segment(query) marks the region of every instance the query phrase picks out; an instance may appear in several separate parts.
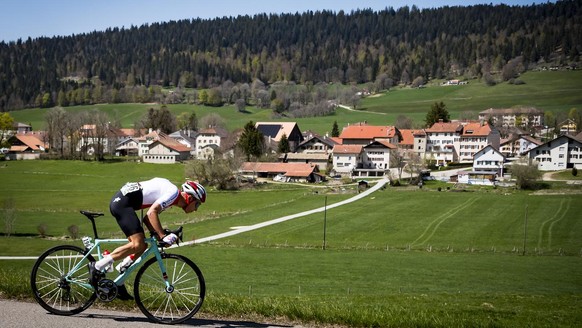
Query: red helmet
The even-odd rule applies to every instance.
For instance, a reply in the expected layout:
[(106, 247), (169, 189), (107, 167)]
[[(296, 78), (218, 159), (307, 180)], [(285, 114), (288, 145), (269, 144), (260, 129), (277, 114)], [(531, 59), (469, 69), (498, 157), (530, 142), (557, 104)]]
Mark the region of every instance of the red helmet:
[(204, 203), (206, 199), (206, 191), (204, 187), (200, 184), (198, 182), (192, 181), (188, 181), (183, 184), (182, 185), (182, 191), (192, 196), (196, 199), (200, 201), (202, 203)]

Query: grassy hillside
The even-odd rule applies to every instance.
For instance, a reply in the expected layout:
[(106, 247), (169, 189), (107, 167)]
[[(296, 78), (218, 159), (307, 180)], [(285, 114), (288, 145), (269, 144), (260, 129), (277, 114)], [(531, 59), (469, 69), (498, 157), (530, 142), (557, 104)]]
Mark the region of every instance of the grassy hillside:
[[(503, 83), (490, 87), (477, 80), (470, 80), (468, 85), (442, 87), (437, 80), (424, 89), (394, 88), (388, 92), (363, 99), (359, 111), (337, 110), (335, 115), (325, 117), (294, 119), (290, 118), (278, 119), (272, 118), (272, 111), (251, 107), (247, 108), (248, 113), (240, 113), (232, 105), (218, 108), (192, 105), (169, 105), (170, 110), (176, 115), (182, 112), (194, 110), (199, 118), (215, 112), (223, 118), (229, 130), (242, 128), (247, 121), (268, 121), (272, 120), (297, 121), (302, 130), (311, 130), (323, 134), (330, 131), (335, 119), (341, 127), (356, 122), (367, 121), (373, 124), (394, 124), (397, 115), (405, 115), (411, 118), (419, 125), (423, 123), (426, 114), (434, 102), (444, 101), (453, 119), (458, 118), (462, 112), (473, 112), (476, 118), (478, 112), (491, 108), (504, 108), (518, 106), (533, 106), (545, 111), (552, 111), (556, 113), (567, 113), (572, 107), (582, 111), (582, 95), (579, 91), (582, 87), (582, 69), (577, 71), (539, 72), (527, 72), (519, 78), (526, 83), (522, 85), (514, 85)], [(66, 108), (71, 111), (98, 109), (106, 112), (113, 118), (117, 118), (124, 127), (132, 127), (133, 123), (145, 114), (148, 109), (158, 105), (146, 104), (100, 104), (92, 106), (81, 106)], [(35, 130), (43, 129), (45, 109), (29, 109), (11, 112), (16, 121), (32, 124)]]
[[(437, 182), (429, 181), (425, 188), (386, 188), (352, 204), (328, 210), (326, 232), (327, 249), (323, 251), (323, 212), (206, 244), (172, 250), (186, 255), (198, 263), (205, 275), (209, 292), (201, 316), (264, 316), (272, 319), (284, 317), (305, 322), (359, 326), (430, 327), (479, 326), (576, 327), (582, 325), (582, 289), (581, 235), (582, 187), (555, 181), (544, 195), (507, 189), (476, 188), (463, 192), (437, 191)], [(97, 221), (102, 236), (120, 236), (118, 227), (107, 211), (108, 198), (123, 182), (155, 176), (166, 176), (178, 184), (184, 177), (183, 165), (157, 165), (130, 163), (101, 163), (70, 161), (4, 162), (0, 170), (0, 205), (11, 199), (16, 211), (15, 237), (0, 237), (0, 255), (37, 255), (50, 246), (66, 242), (81, 243), (63, 238), (69, 225), (79, 225), (81, 235), (90, 234), (90, 228), (77, 209), (103, 210), (107, 215)], [(200, 238), (227, 231), (234, 226), (245, 226), (318, 207), (345, 199), (356, 194), (349, 186), (342, 194), (338, 189), (266, 184), (262, 189), (237, 192), (210, 191), (207, 203), (191, 216), (173, 208), (162, 214), (163, 224), (169, 226), (185, 225), (185, 239)], [(0, 267), (0, 296), (29, 298), (28, 278), (33, 261), (4, 261)], [(46, 223), (51, 238), (38, 239), (36, 227)], [(526, 256), (521, 256), (525, 238)], [(524, 234), (526, 207), (528, 223)], [(116, 301), (113, 306), (128, 306)]]

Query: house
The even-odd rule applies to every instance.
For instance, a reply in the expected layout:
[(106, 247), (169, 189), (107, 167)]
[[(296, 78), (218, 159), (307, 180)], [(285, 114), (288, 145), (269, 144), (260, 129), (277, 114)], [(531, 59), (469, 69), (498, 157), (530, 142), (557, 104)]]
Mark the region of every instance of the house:
[(124, 137), (124, 140), (115, 145), (115, 155), (118, 156), (138, 156), (139, 142), (137, 138), (129, 138), (125, 139)]
[(162, 133), (160, 133), (159, 138), (148, 145), (148, 151), (141, 156), (144, 163), (171, 164), (189, 159), (191, 157), (190, 148), (182, 144)]
[(260, 132), (265, 136), (267, 144), (271, 144), (272, 141), (278, 143), (281, 139), (284, 134), (289, 142), (290, 149), (295, 149), (304, 139), (304, 138), (296, 122), (257, 122), (255, 126), (259, 132)]
[(208, 159), (209, 152), (207, 146), (212, 145), (216, 145), (211, 149), (216, 149), (220, 148), (221, 142), (221, 138), (217, 132), (215, 128), (209, 128), (207, 129), (203, 129), (199, 131), (195, 139), (196, 141), (196, 158), (203, 159)]
[(458, 149), (459, 151), (460, 145), (461, 135), (463, 131), (463, 125), (457, 122), (444, 122), (441, 120), (435, 123), (430, 128), (425, 129), (426, 139), (426, 150), (425, 157), (430, 160), (434, 160), (437, 165), (444, 165), (450, 162), (457, 162), (459, 158)]
[(515, 108), (498, 109), (490, 108), (479, 113), (479, 120), (484, 121), (488, 121), (491, 119), (495, 126), (510, 127), (543, 126), (544, 111), (531, 107), (519, 107)]
[(397, 147), (405, 151), (404, 152), (405, 156), (410, 157), (411, 154), (416, 154), (421, 156), (425, 154), (426, 150), (426, 132), (422, 129), (400, 129), (400, 131), (402, 138), (401, 142), (397, 144)]
[(305, 141), (298, 144), (294, 152), (301, 153), (312, 153), (329, 154), (332, 152), (333, 148), (338, 142), (331, 138), (327, 137), (323, 137), (316, 135), (311, 135), (303, 140)]
[(399, 130), (393, 126), (377, 126), (369, 125), (366, 122), (344, 127), (339, 137), (342, 141), (342, 144), (350, 145), (367, 145), (374, 141), (386, 141), (392, 144), (398, 144), (402, 140), (402, 136)]
[(324, 180), (324, 177), (319, 172), (318, 166), (314, 164), (294, 163), (283, 163), (261, 162), (244, 162), (239, 170), (240, 174), (251, 177), (277, 179), (282, 181), (291, 182), (320, 182)]
[(474, 122), (465, 124), (464, 123), (459, 142), (459, 162), (469, 162), (473, 161), (473, 158), (476, 153), (488, 145), (492, 145), (495, 149), (499, 149), (500, 143), (500, 135), (498, 131), (490, 126), (487, 122), (482, 121), (480, 122)]
[(542, 141), (536, 139), (526, 134), (514, 136), (513, 135), (506, 139), (501, 140), (500, 145), (499, 151), (506, 157), (514, 157), (523, 154), (536, 147), (542, 144)]
[(204, 160), (213, 159), (219, 154), (220, 147), (218, 145), (214, 144), (207, 144), (198, 149), (197, 150), (196, 158)]
[(351, 175), (353, 170), (360, 166), (362, 162), (363, 145), (350, 144), (346, 145), (342, 144), (338, 144), (334, 146), (332, 153), (332, 160), (334, 171), (339, 174), (346, 175)]
[(506, 159), (504, 155), (494, 147), (492, 145), (488, 145), (482, 149), (475, 154), (473, 160), (473, 171), (478, 172), (484, 172), (491, 173), (497, 176), (503, 176), (504, 172), (504, 164)]
[(563, 135), (556, 138), (529, 150), (527, 154), (531, 164), (537, 164), (538, 169), (542, 171), (548, 171), (563, 170), (573, 168), (582, 169), (582, 140), (569, 135)]
[(193, 130), (179, 130), (169, 134), (169, 137), (179, 142), (185, 146), (191, 149), (191, 153), (194, 157), (196, 154), (196, 137), (198, 136), (198, 132), (197, 132)]
[(26, 160), (39, 159), (41, 154), (45, 152), (48, 148), (46, 143), (41, 140), (42, 136), (37, 135), (33, 134), (16, 134), (9, 138), (7, 142), (11, 145), (6, 158), (13, 160)]
[(32, 127), (30, 125), (18, 122), (15, 122), (13, 125), (14, 130), (16, 133), (17, 134), (24, 134), (28, 133), (32, 131)]
[(575, 134), (577, 130), (577, 125), (575, 121), (571, 119), (567, 119), (561, 123), (560, 124), (560, 134)]
[(384, 176), (390, 167), (390, 152), (396, 150), (396, 146), (386, 141), (375, 141), (363, 147), (363, 154), (361, 164), (356, 166), (352, 173), (352, 176), (367, 177), (375, 177)]

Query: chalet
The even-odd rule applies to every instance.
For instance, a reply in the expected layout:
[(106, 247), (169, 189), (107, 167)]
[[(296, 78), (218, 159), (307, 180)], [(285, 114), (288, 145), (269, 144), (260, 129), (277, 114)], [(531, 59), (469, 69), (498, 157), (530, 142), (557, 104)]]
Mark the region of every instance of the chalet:
[(528, 152), (530, 150), (542, 144), (542, 141), (536, 139), (526, 134), (522, 135), (513, 135), (506, 139), (501, 140), (500, 145), (499, 151), (506, 157), (515, 157)]
[[(221, 137), (214, 128), (209, 128), (207, 129), (203, 129), (199, 131), (195, 139), (196, 141), (196, 158), (205, 159), (209, 159), (210, 149), (212, 149), (213, 155), (215, 150), (221, 147)], [(215, 147), (206, 147), (214, 144)]]
[(39, 159), (41, 154), (45, 152), (48, 148), (45, 142), (41, 140), (42, 136), (31, 134), (16, 134), (8, 139), (8, 143), (11, 145), (7, 155), (6, 155), (8, 159), (15, 160), (26, 160)]
[(485, 172), (492, 173), (497, 176), (503, 176), (504, 170), (505, 156), (492, 145), (488, 145), (476, 153), (473, 159), (473, 171), (480, 172)]
[(310, 153), (329, 154), (332, 152), (333, 148), (338, 142), (332, 138), (326, 137), (321, 137), (317, 135), (312, 135), (308, 137), (296, 147), (295, 152), (300, 153)]
[(259, 132), (261, 132), (267, 140), (266, 141), (268, 145), (272, 142), (278, 143), (284, 134), (288, 140), (291, 149), (295, 149), (304, 139), (304, 138), (296, 122), (257, 122), (255, 125)]
[(544, 171), (564, 170), (566, 169), (573, 168), (582, 169), (582, 140), (569, 135), (563, 135), (556, 138), (529, 150), (528, 157), (531, 163), (537, 164), (539, 170)]

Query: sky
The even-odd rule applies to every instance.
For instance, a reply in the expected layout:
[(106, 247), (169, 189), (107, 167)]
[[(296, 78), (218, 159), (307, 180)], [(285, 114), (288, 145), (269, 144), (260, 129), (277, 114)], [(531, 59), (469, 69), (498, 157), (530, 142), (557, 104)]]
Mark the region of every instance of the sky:
[(529, 5), (556, 1), (522, 0), (506, 0), (502, 1), (486, 0), (381, 0), (262, 0), (136, 0), (3, 0), (0, 4), (0, 41), (8, 42), (20, 39), (61, 36), (102, 31), (112, 27), (126, 28), (159, 22), (165, 22), (196, 18), (208, 19), (227, 16), (252, 15), (260, 13), (301, 13), (306, 11), (331, 10), (336, 12), (342, 10), (348, 13), (353, 10), (362, 9), (382, 10), (387, 7), (397, 8), (415, 5), (420, 8), (433, 8), (445, 6), (465, 6), (483, 4)]

